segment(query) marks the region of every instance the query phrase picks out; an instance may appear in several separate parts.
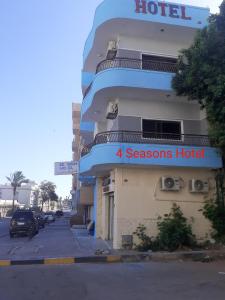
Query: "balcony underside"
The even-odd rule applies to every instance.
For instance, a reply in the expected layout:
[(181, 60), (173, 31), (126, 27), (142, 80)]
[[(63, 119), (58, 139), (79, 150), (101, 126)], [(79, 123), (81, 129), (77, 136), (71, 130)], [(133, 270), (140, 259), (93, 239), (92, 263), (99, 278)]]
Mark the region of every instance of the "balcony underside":
[(166, 100), (168, 93), (173, 96), (174, 100), (178, 99), (172, 90), (171, 83), (174, 74), (172, 73), (131, 69), (121, 68), (114, 68), (105, 70), (97, 74), (89, 91), (83, 101), (82, 106), (82, 121), (98, 121), (105, 117), (106, 108), (110, 98), (147, 99), (157, 96), (158, 99)]
[[(108, 171), (118, 166), (131, 167), (176, 167), (199, 168), (217, 169), (222, 167), (222, 161), (217, 149), (210, 147), (185, 146), (179, 145), (157, 144), (144, 144), (118, 143), (114, 142), (114, 143), (99, 144), (92, 147), (91, 152), (82, 157), (80, 161), (80, 174), (93, 175), (97, 175)], [(190, 153), (194, 153), (195, 157), (189, 157)], [(151, 157), (148, 151), (151, 151), (153, 156)], [(168, 154), (172, 152), (172, 156)], [(188, 156), (183, 156), (184, 154)]]

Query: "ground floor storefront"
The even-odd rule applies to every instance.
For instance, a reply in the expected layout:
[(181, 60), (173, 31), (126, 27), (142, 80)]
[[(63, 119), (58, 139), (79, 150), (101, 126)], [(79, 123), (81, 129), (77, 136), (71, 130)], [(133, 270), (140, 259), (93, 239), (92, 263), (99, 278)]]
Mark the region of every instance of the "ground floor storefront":
[(157, 236), (157, 224), (158, 218), (169, 214), (174, 203), (179, 206), (191, 225), (194, 233), (199, 241), (203, 241), (210, 238), (211, 228), (209, 221), (203, 215), (202, 211), (205, 201), (215, 198), (216, 191), (215, 172), (209, 169), (185, 168), (121, 168), (114, 168), (107, 176), (99, 177), (96, 180), (94, 200), (95, 236), (102, 239), (111, 241), (114, 249), (120, 249), (128, 243), (136, 242), (133, 238), (133, 232), (137, 229), (138, 225), (143, 224), (147, 229), (147, 235), (152, 236)]

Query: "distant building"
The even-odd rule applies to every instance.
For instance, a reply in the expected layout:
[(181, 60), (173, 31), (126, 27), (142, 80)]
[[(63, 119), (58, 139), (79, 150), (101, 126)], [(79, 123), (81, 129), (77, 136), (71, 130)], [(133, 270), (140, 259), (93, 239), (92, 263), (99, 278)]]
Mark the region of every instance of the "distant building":
[[(71, 190), (72, 197), (72, 209), (76, 211), (76, 214), (82, 216), (83, 222), (86, 223), (90, 220), (93, 220), (93, 203), (94, 205), (93, 198), (94, 198), (93, 194), (94, 186), (92, 182), (81, 182), (78, 174), (73, 174), (72, 191)], [(84, 142), (80, 135), (80, 130), (81, 130), (80, 126), (81, 104), (79, 103), (73, 103), (72, 108), (73, 132), (74, 137), (72, 145), (73, 157), (73, 161), (79, 161)], [(93, 137), (93, 133), (91, 133), (91, 140)], [(82, 124), (83, 127), (86, 124)], [(88, 131), (87, 134), (88, 136)]]
[[(3, 217), (7, 216), (7, 212), (11, 210), (12, 209), (13, 201), (14, 200), (1, 200), (0, 198), (0, 218)], [(19, 207), (19, 203), (16, 201), (15, 200), (14, 205), (17, 209)]]
[[(15, 200), (18, 201), (19, 206), (22, 207), (32, 207), (34, 204), (34, 190), (36, 189), (37, 185), (35, 182), (31, 181), (30, 182), (26, 184), (22, 184), (22, 186), (17, 188)], [(13, 200), (13, 189), (11, 185), (9, 184), (2, 184), (4, 185), (0, 185), (0, 200)]]

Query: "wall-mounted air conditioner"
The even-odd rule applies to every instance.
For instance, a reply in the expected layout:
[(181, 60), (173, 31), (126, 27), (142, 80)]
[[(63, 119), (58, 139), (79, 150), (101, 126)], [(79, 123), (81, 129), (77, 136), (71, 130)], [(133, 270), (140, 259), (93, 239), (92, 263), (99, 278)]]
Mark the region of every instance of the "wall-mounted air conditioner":
[(189, 191), (192, 193), (208, 193), (209, 191), (209, 182), (207, 180), (193, 179), (191, 181), (190, 179), (189, 186)]
[(111, 193), (115, 191), (115, 180), (113, 176), (111, 175), (112, 176), (108, 176), (103, 179), (102, 187), (102, 191), (104, 195), (105, 194)]
[(110, 119), (112, 120), (117, 118), (118, 114), (118, 105), (117, 103), (109, 102), (107, 108), (106, 115), (106, 119)]
[(117, 53), (117, 45), (116, 41), (109, 41), (108, 44), (107, 50), (107, 54), (106, 58), (110, 60), (115, 58)]
[(161, 190), (164, 191), (179, 191), (181, 187), (180, 183), (180, 179), (176, 177), (168, 177), (170, 176), (166, 177), (166, 176), (161, 178)]

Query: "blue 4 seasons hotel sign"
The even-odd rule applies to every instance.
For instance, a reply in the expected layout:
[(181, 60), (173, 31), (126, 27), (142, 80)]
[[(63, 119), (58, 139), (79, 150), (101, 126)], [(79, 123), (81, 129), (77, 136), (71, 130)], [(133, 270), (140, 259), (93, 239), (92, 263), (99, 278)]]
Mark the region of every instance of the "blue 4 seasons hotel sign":
[(163, 17), (168, 17), (178, 19), (188, 20), (192, 20), (192, 17), (187, 15), (186, 12), (186, 6), (177, 4), (172, 4), (164, 2), (151, 1), (139, 0), (135, 0), (135, 3), (136, 7), (135, 12), (138, 13), (156, 15), (160, 15)]

